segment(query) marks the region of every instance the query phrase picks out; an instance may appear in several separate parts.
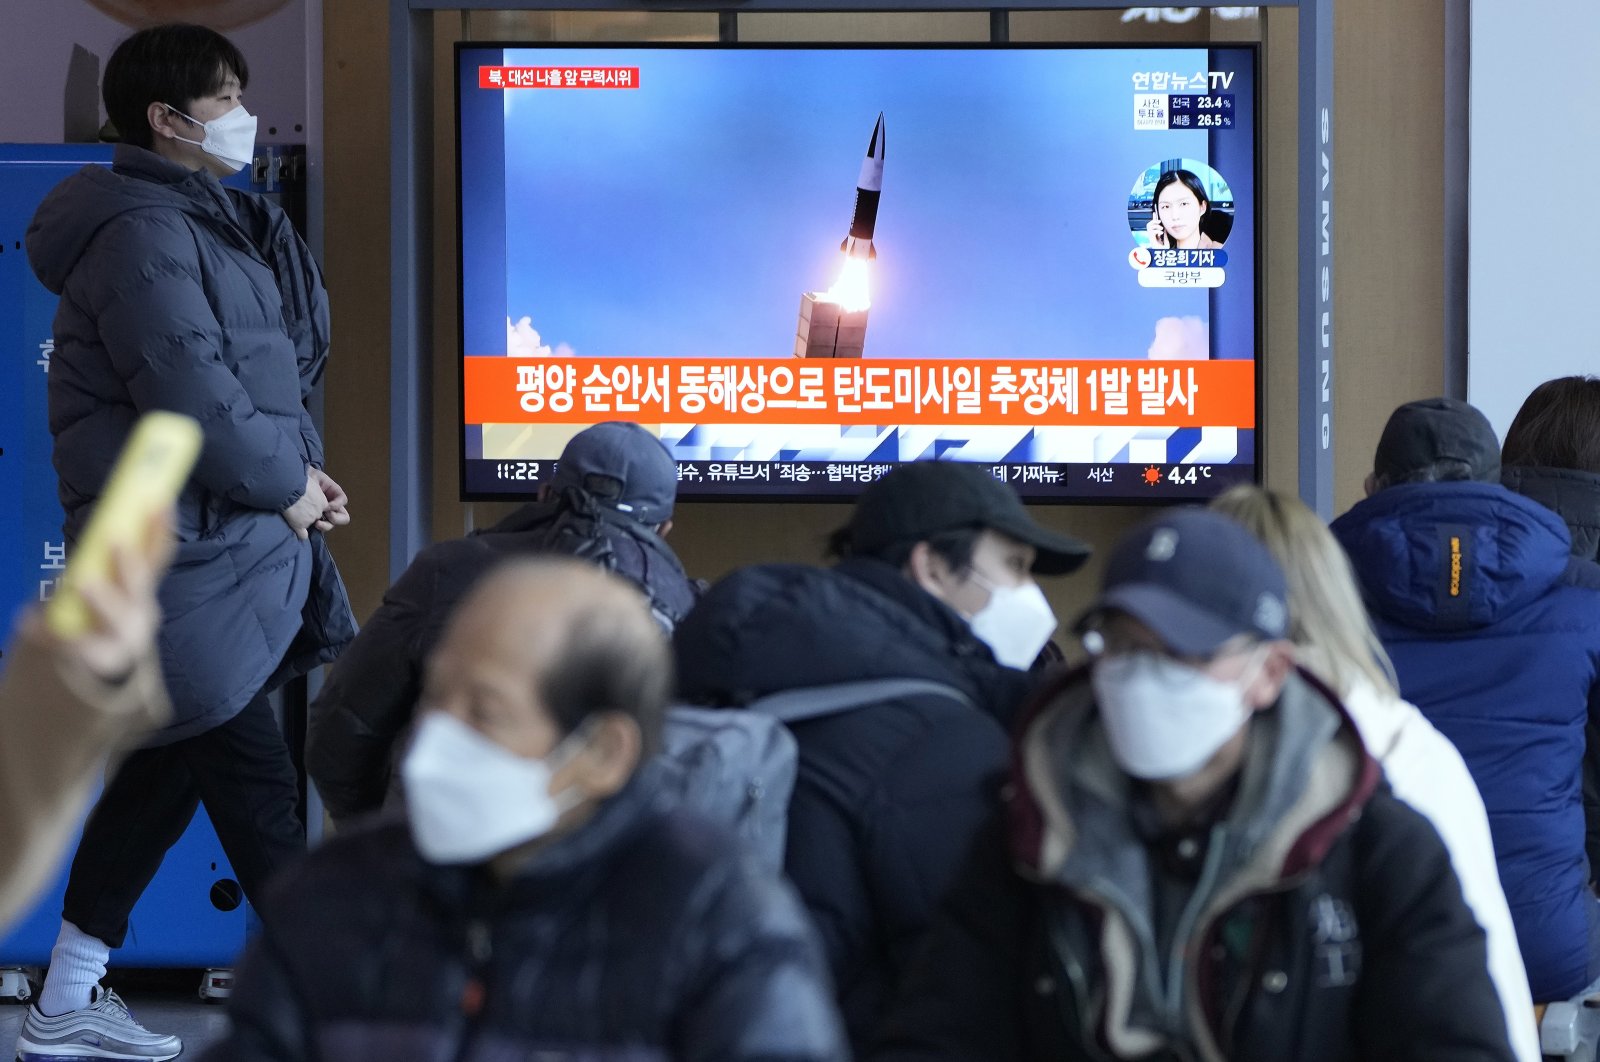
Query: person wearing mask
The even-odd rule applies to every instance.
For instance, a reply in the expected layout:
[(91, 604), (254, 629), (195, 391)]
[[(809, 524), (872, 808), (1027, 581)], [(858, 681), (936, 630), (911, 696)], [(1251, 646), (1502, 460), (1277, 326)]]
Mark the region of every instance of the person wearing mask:
[(1600, 903), (1590, 889), (1581, 783), (1586, 725), (1600, 704), (1600, 566), (1570, 556), (1570, 533), (1555, 512), (1502, 486), (1498, 440), (1483, 413), (1461, 401), (1439, 398), (1406, 403), (1393, 412), (1377, 445), (1366, 498), (1332, 523), (1332, 530), (1350, 558), (1377, 632), (1396, 669), (1400, 695), (1416, 705), (1461, 752), (1488, 810), (1497, 863), (1536, 1004), (1568, 1000), (1600, 977)]
[(409, 1062), (541, 1058), (843, 1062), (847, 1057), (820, 950), (800, 907), (785, 883), (717, 828), (663, 803), (657, 749), (672, 672), (666, 641), (634, 587), (573, 559), (514, 559), (480, 582), (458, 608), (428, 664), (419, 725), (401, 764), (407, 802), (403, 818), (337, 834), (273, 887), (276, 918), (250, 947), (229, 1005), (230, 1031), (205, 1057), (216, 1062), (304, 1062), (332, 1058)]
[(305, 847), (296, 771), (268, 700), (269, 690), (331, 658), (354, 636), (354, 618), (322, 534), (349, 521), (348, 496), (323, 469), (323, 449), (305, 403), (324, 370), (329, 338), (327, 301), (314, 261), (282, 211), (260, 196), (222, 187), (218, 180), (250, 163), (256, 122), (241, 102), (250, 75), (243, 56), (225, 37), (197, 25), (162, 25), (139, 31), (120, 44), (106, 64), (101, 94), (120, 138), (110, 167), (91, 165), (64, 180), (42, 202), (25, 237), (30, 264), (45, 288), (60, 296), (49, 376), (50, 425), (69, 554), (138, 415), (156, 409), (188, 414), (201, 424), (205, 439), (198, 463), (176, 506), (177, 556), (161, 588), (160, 659), (173, 711), (169, 722), (118, 764), (87, 822), (69, 873), (61, 930), (42, 992), (27, 1016), (20, 1045), (24, 1059), (86, 1053), (113, 1059), (171, 1058), (182, 1048), (177, 1038), (143, 1031), (99, 986), (112, 950), (124, 941), (130, 912), (202, 801), (246, 896), (259, 907), (264, 881)]
[(1431, 824), (1384, 789), (1380, 771), (1332, 694), (1295, 671), (1285, 578), (1270, 554), (1242, 526), (1216, 513), (1190, 508), (1157, 516), (1124, 535), (1107, 562), (1100, 595), (1081, 623), (1092, 663), (1055, 680), (1020, 723), (1006, 810), (982, 833), (869, 1057), (874, 1062), (983, 1059), (987, 1062), (1136, 1059), (1152, 1062), (1365, 1062), (1510, 1062), (1505, 1021), (1486, 966), (1484, 935), (1464, 901), (1447, 852)]
[[(1529, 394), (1508, 430), (1501, 453), (1503, 485), (1553, 510), (1568, 526), (1573, 557), (1600, 562), (1600, 377), (1572, 376), (1546, 381)], [(1587, 730), (1583, 788), (1586, 820), (1586, 848), (1592, 882), (1596, 867), (1600, 867), (1600, 727), (1592, 722)]]
[(1084, 563), (1087, 546), (1037, 525), (1010, 488), (977, 464), (921, 461), (900, 467), (867, 488), (833, 545), (841, 561), (831, 569), (794, 564), (760, 565), (735, 572), (712, 588), (675, 635), (680, 698), (695, 704), (739, 708), (768, 695), (870, 680), (919, 680), (930, 687), (790, 725), (798, 750), (798, 776), (789, 809), (785, 866), (821, 932), (853, 1045), (864, 1046), (976, 830), (996, 804), (1007, 748), (1006, 727), (1036, 682), (1027, 672), (1057, 625), (1034, 576), (1068, 573)]
[(1395, 795), (1425, 816), (1440, 834), (1474, 916), (1486, 933), (1490, 972), (1505, 1012), (1509, 1036), (1518, 1062), (1540, 1062), (1540, 1046), (1528, 981), (1494, 857), (1494, 849), (1484, 803), (1459, 752), (1414, 706), (1399, 697), (1392, 667), (1366, 613), (1347, 558), (1322, 520), (1297, 498), (1251, 486), (1231, 488), (1211, 504), (1212, 509), (1237, 520), (1269, 549), (1287, 577), (1290, 632), (1300, 665), (1327, 685), (1348, 710), (1370, 754), (1378, 760)]
[(396, 798), (395, 753), (413, 717), (425, 662), (453, 609), (486, 570), (508, 557), (545, 555), (572, 555), (626, 578), (648, 597), (655, 619), (669, 632), (691, 610), (699, 592), (667, 542), (676, 494), (676, 464), (660, 440), (633, 422), (603, 422), (577, 433), (566, 446), (538, 500), (520, 507), (494, 526), (422, 549), (333, 668), (310, 712), (305, 764), (329, 812), (339, 826)]
[(0, 832), (0, 851), (5, 853), (4, 875), (0, 875), (0, 936), (53, 874), (109, 757), (121, 754), (171, 714), (155, 653), (155, 632), (161, 619), (155, 591), (173, 553), (171, 533), (165, 516), (151, 523), (141, 544), (120, 549), (106, 579), (82, 582), (79, 589), (94, 622), (83, 635), (63, 639), (49, 629), (38, 606), (23, 612), (12, 645), (6, 648), (0, 686)]

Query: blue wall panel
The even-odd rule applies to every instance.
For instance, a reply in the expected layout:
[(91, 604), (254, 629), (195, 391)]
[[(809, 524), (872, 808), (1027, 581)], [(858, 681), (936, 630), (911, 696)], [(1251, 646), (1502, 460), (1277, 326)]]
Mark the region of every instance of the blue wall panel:
[[(0, 517), (0, 612), (7, 637), (18, 609), (48, 593), (59, 572), (45, 554), (46, 545), (60, 547), (62, 519), (51, 462), (46, 406), (47, 358), (56, 299), (34, 279), (23, 246), (26, 229), (39, 202), (56, 183), (86, 163), (109, 164), (112, 149), (101, 145), (0, 145), (0, 340)], [(229, 887), (234, 877), (203, 809), (168, 855), (159, 874), (134, 911), (126, 946), (112, 956), (122, 966), (223, 966), (231, 964), (243, 944), (250, 913)], [(0, 965), (43, 965), (58, 931), (65, 870), (60, 879), (0, 944)], [(212, 902), (214, 896), (234, 908), (226, 911)]]

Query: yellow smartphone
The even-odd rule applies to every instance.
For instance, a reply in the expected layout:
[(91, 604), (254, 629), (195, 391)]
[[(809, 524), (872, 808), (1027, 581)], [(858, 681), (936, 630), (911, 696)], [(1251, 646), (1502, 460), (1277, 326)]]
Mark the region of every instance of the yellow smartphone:
[(108, 577), (114, 548), (120, 544), (136, 544), (146, 530), (153, 515), (172, 506), (187, 480), (200, 452), (203, 434), (197, 420), (181, 414), (156, 410), (140, 418), (113, 467), (84, 532), (77, 543), (55, 593), (45, 607), (45, 621), (59, 638), (76, 638), (90, 630), (91, 616), (78, 588), (85, 583)]

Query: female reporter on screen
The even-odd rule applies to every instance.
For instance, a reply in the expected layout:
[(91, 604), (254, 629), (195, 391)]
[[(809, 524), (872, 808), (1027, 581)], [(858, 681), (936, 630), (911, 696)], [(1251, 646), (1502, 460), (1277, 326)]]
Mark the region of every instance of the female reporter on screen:
[(1152, 247), (1163, 249), (1214, 249), (1223, 246), (1202, 231), (1202, 220), (1211, 208), (1203, 182), (1190, 170), (1178, 169), (1165, 172), (1157, 182), (1152, 202), (1152, 217), (1147, 227)]

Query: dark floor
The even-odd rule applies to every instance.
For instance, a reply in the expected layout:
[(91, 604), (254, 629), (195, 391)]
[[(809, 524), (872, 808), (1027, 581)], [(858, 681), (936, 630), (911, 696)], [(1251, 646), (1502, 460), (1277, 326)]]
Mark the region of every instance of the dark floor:
[[(135, 1018), (149, 1030), (178, 1035), (184, 1041), (183, 1060), (195, 1059), (212, 1043), (221, 1038), (226, 1028), (225, 1010), (222, 1004), (202, 1002), (198, 999), (201, 971), (113, 971), (105, 980), (126, 1002)], [(0, 1062), (11, 1062), (15, 1057), (14, 1045), (27, 1011), (26, 1004), (0, 1003)]]

